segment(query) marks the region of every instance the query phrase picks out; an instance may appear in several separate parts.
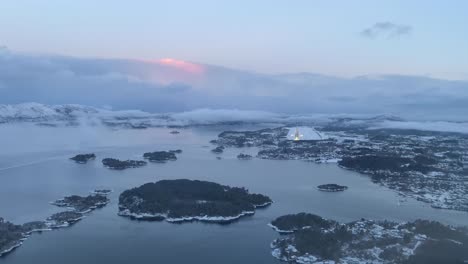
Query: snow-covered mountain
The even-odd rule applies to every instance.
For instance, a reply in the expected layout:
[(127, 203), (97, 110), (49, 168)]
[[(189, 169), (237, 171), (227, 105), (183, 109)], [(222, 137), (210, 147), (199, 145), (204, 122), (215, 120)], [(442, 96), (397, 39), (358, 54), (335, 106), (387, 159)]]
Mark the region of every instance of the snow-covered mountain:
[(150, 114), (137, 110), (125, 111), (112, 111), (86, 106), (73, 104), (61, 105), (47, 105), (36, 103), (22, 103), (24, 104), (8, 105), (0, 105), (0, 123), (23, 122), (53, 122), (64, 121), (68, 122), (77, 121), (81, 119), (85, 119), (100, 118), (104, 120), (107, 118), (124, 118), (128, 119), (137, 118), (149, 117)]
[(277, 122), (287, 121), (287, 116), (273, 113), (258, 111), (249, 111), (220, 109), (216, 110), (210, 109), (199, 109), (187, 112), (171, 113), (150, 113), (138, 110), (118, 110), (116, 111), (74, 104), (58, 105), (48, 105), (36, 103), (25, 103), (21, 104), (10, 104), (0, 105), (0, 124), (10, 123), (8, 124), (26, 122), (49, 126), (70, 125), (96, 125), (119, 126), (138, 128), (165, 126), (212, 125), (210, 124), (230, 123)]
[(374, 116), (370, 115), (334, 114), (313, 114), (291, 115), (260, 111), (251, 111), (231, 109), (199, 109), (190, 111), (174, 113), (150, 113), (138, 110), (120, 110), (116, 111), (75, 104), (57, 105), (48, 105), (36, 103), (11, 104), (0, 105), (0, 128), (2, 124), (31, 123), (43, 126), (71, 126), (88, 125), (95, 126), (102, 125), (110, 127), (140, 128), (170, 126), (210, 125), (250, 123), (272, 123), (280, 126), (285, 125), (293, 127), (303, 126), (316, 127), (326, 126), (331, 127), (369, 129), (407, 129), (433, 131), (448, 132), (468, 133), (468, 122), (430, 121), (408, 121), (394, 115), (380, 115)]
[[(373, 116), (361, 115), (325, 115), (321, 114), (291, 115), (260, 111), (253, 111), (230, 109), (198, 109), (190, 111), (173, 113), (150, 113), (138, 110), (119, 110), (115, 111), (111, 110), (75, 104), (55, 105), (48, 105), (37, 103), (23, 103), (21, 104), (8, 104), (0, 105), (0, 123), (7, 123), (30, 122), (42, 125), (57, 125), (61, 124), (70, 125), (76, 125), (84, 123), (89, 124), (103, 124), (113, 126), (121, 125), (142, 126), (148, 127), (155, 126), (178, 125), (182, 126), (189, 125), (207, 125), (225, 123), (259, 123), (263, 122), (283, 124), (320, 124), (332, 122), (343, 122), (344, 119), (351, 124), (365, 123), (368, 120), (374, 120)], [(378, 120), (386, 120), (384, 116), (380, 116)]]

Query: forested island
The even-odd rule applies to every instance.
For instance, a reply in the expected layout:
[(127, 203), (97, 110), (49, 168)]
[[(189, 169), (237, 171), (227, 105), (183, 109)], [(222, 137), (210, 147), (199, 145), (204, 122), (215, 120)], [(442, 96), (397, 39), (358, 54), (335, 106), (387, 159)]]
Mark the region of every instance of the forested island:
[(162, 151), (148, 152), (143, 154), (143, 157), (148, 160), (152, 162), (155, 162), (164, 163), (168, 161), (173, 161), (177, 160), (176, 153), (182, 153), (182, 150), (170, 150), (168, 151)]
[(251, 194), (244, 188), (226, 186), (211, 182), (195, 180), (180, 179), (176, 180), (163, 180), (153, 183), (148, 183), (136, 188), (124, 191), (119, 198), (119, 215), (130, 217), (134, 219), (153, 220), (165, 220), (169, 222), (178, 222), (198, 220), (199, 221), (223, 223), (231, 222), (245, 216), (254, 214), (256, 208), (270, 205), (273, 201), (268, 197), (261, 194)]

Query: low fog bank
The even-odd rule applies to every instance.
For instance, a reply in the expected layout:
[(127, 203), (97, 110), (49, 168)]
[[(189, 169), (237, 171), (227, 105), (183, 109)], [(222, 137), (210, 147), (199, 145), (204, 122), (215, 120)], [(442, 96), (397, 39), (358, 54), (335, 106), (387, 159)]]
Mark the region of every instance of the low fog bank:
[[(177, 127), (207, 125), (234, 124), (252, 124), (268, 123), (280, 126), (286, 125), (291, 126), (305, 125), (310, 126), (322, 126), (337, 123), (341, 126), (356, 126), (369, 129), (380, 129), (384, 128), (397, 129), (410, 129), (445, 132), (468, 133), (468, 122), (413, 120), (405, 119), (395, 115), (355, 114), (344, 113), (340, 114), (288, 114), (263, 111), (253, 111), (233, 109), (211, 109), (207, 108), (175, 113), (150, 113), (139, 110), (111, 110), (79, 105), (47, 105), (36, 103), (26, 103), (14, 105), (0, 105), (0, 129), (7, 127), (14, 129), (15, 125), (31, 125), (37, 127), (43, 127), (57, 133), (61, 131), (53, 128), (70, 129), (75, 131), (79, 134), (92, 134), (111, 129), (117, 130), (124, 128), (136, 129), (160, 127)], [(14, 135), (27, 135), (30, 131), (26, 130)]]
[(427, 131), (444, 132), (448, 132), (461, 133), (468, 134), (468, 122), (459, 122), (437, 121), (390, 121), (386, 120), (375, 126), (368, 129), (401, 129), (420, 130)]
[(88, 59), (60, 56), (23, 54), (5, 49), (0, 52), (0, 104), (16, 104), (26, 102), (36, 102), (53, 105), (62, 104), (77, 104), (115, 110), (136, 109), (153, 113), (180, 112), (189, 112), (199, 109), (234, 109), (264, 112), (283, 113), (297, 115), (314, 113), (331, 114), (345, 113), (349, 114), (390, 113), (412, 120), (434, 120), (467, 121), (468, 105), (468, 82), (433, 79), (429, 77), (388, 75), (355, 77), (350, 79), (307, 73), (272, 75), (236, 70), (212, 65), (194, 64), (199, 71), (194, 72), (169, 64), (164, 64), (158, 61), (119, 60), (115, 59)]

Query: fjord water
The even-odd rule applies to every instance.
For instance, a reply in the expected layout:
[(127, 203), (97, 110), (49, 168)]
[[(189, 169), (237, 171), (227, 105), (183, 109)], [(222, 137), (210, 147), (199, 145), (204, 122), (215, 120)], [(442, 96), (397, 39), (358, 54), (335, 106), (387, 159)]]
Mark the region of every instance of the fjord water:
[[(89, 214), (85, 219), (71, 227), (32, 235), (20, 248), (0, 259), (0, 262), (9, 264), (38, 263), (58, 264), (107, 263), (279, 263), (271, 255), (269, 245), (279, 235), (266, 225), (273, 219), (281, 215), (305, 211), (340, 221), (350, 221), (362, 218), (406, 221), (420, 218), (437, 220), (447, 224), (460, 225), (468, 223), (468, 213), (434, 209), (413, 199), (402, 200), (396, 193), (373, 183), (365, 176), (339, 168), (334, 164), (317, 164), (301, 161), (278, 161), (254, 159), (249, 161), (236, 160), (236, 155), (241, 152), (255, 154), (257, 149), (227, 149), (219, 161), (210, 151), (212, 147), (209, 143), (219, 132), (229, 129), (254, 129), (254, 127), (205, 127), (182, 129), (178, 135), (169, 134), (169, 129), (159, 128), (139, 130), (98, 128), (93, 129), (36, 127), (0, 126), (0, 216), (15, 223), (44, 219), (60, 209), (48, 204), (54, 200), (70, 194), (86, 195), (90, 191), (97, 188), (108, 188), (113, 190), (110, 204)], [(175, 179), (180, 178), (207, 180), (233, 186), (245, 186), (251, 191), (268, 195), (274, 200), (273, 206), (257, 211), (255, 215), (228, 225), (222, 225), (196, 222), (179, 224), (156, 222), (134, 221), (117, 215), (118, 197), (123, 190), (163, 179)], [(177, 161), (164, 164), (150, 164), (146, 167), (116, 171), (103, 168), (100, 160), (108, 156), (124, 159), (141, 159), (143, 152), (169, 149), (183, 149)], [(317, 190), (315, 186), (326, 183), (336, 183), (350, 186), (347, 191), (339, 193), (325, 193)], [(96, 152), (97, 159), (86, 164), (77, 164), (67, 159), (76, 153)]]

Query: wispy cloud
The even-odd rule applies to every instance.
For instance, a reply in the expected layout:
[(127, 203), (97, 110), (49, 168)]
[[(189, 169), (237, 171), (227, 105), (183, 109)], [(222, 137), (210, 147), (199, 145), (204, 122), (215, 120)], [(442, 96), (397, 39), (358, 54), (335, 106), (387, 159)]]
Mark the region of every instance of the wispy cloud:
[(411, 26), (392, 23), (393, 22), (378, 22), (360, 32), (361, 36), (368, 38), (374, 38), (381, 37), (392, 38), (399, 37), (412, 34), (412, 30), (413, 30)]

